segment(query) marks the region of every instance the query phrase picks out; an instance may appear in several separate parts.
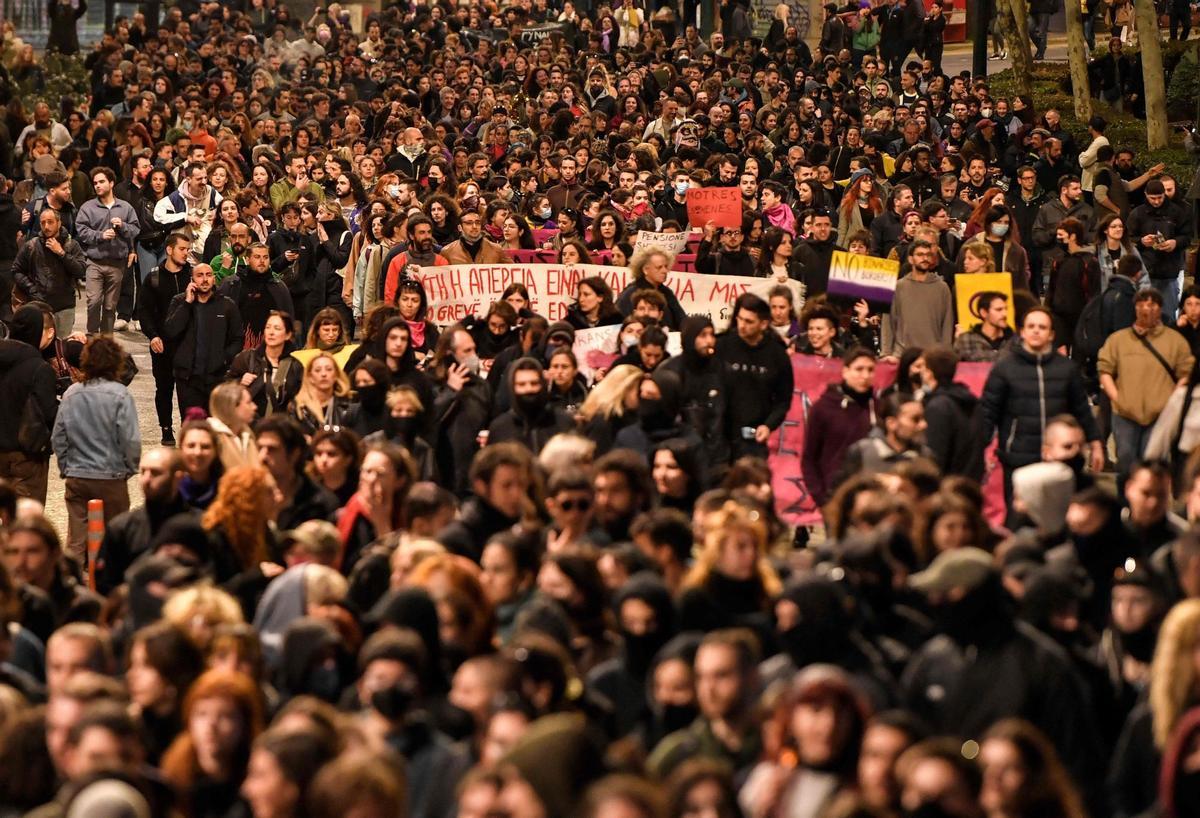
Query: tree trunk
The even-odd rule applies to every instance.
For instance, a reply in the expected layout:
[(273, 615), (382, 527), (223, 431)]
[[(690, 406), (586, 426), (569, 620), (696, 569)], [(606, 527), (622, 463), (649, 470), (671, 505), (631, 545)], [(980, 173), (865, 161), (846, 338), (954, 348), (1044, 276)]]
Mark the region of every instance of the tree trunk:
[(1085, 122), (1092, 117), (1092, 99), (1087, 67), (1086, 41), (1084, 36), (1082, 15), (1079, 0), (1065, 0), (1066, 26), (1068, 41), (1068, 58), (1074, 101), (1075, 117), (1081, 122)]
[(1147, 135), (1147, 145), (1150, 150), (1165, 148), (1168, 143), (1168, 126), (1166, 108), (1166, 93), (1163, 61), (1156, 7), (1153, 0), (1135, 0), (1136, 24), (1141, 55), (1145, 100)]
[(1022, 0), (997, 0), (995, 13), (999, 15), (998, 22), (1008, 47), (1017, 92), (1024, 95), (1032, 96), (1033, 67), (1032, 44), (1029, 38), (1025, 4)]

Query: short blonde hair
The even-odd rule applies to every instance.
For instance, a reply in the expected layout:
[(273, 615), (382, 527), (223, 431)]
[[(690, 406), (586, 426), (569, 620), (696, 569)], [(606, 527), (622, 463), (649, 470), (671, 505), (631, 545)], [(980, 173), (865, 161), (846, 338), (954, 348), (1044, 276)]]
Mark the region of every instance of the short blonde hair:
[[(201, 584), (182, 589), (170, 595), (163, 607), (162, 618), (180, 628), (203, 650), (207, 651), (216, 628), (222, 625), (232, 625), (244, 623), (244, 617), (240, 604), (232, 595), (214, 586)], [(203, 627), (197, 627), (197, 619)]]
[(306, 566), (304, 574), (304, 585), (306, 605), (310, 607), (341, 603), (347, 596), (349, 588), (348, 580), (340, 573), (329, 566), (312, 563)]

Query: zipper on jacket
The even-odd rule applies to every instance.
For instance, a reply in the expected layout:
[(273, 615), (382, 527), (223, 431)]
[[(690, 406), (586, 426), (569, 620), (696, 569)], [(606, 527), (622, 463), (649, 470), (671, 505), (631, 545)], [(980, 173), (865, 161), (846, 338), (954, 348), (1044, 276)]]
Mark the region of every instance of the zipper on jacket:
[(1046, 411), (1044, 381), (1044, 372), (1042, 359), (1039, 355), (1037, 365), (1039, 392), (1039, 404), (1040, 412), (1041, 432), (1043, 439), (1046, 426)]

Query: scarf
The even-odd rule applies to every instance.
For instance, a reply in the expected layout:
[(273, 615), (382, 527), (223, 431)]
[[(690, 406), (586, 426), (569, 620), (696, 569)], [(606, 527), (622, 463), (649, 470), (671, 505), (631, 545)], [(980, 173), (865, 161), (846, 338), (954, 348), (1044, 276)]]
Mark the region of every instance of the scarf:
[(420, 349), (424, 347), (425, 343), (425, 339), (426, 321), (406, 321), (410, 330), (411, 344), (414, 349)]
[(786, 233), (794, 237), (795, 235), (795, 216), (792, 210), (784, 202), (780, 202), (771, 208), (766, 209), (762, 212), (767, 218), (770, 224), (781, 229)]

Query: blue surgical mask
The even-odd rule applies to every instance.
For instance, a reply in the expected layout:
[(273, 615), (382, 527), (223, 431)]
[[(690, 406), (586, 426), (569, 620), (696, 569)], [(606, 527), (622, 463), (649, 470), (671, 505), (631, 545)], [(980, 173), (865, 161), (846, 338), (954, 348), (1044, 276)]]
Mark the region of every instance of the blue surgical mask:
[(552, 214), (551, 208), (542, 208), (539, 212), (539, 217), (545, 220), (550, 218)]
[(674, 185), (674, 187), (676, 194), (681, 196), (686, 194), (686, 193), (689, 188), (689, 183), (685, 181), (686, 182), (679, 182)]
[(990, 227), (991, 236), (999, 237), (1003, 237), (1009, 232), (1009, 225), (1004, 223), (993, 223)]

